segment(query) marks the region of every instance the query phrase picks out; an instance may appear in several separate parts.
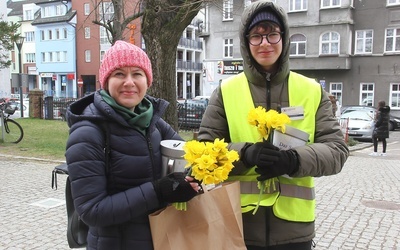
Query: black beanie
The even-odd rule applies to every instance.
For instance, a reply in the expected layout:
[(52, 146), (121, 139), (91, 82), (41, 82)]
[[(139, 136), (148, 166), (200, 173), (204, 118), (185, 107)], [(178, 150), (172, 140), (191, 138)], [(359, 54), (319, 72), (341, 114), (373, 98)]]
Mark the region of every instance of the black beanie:
[(268, 21), (276, 23), (281, 29), (283, 26), (280, 20), (276, 14), (270, 11), (263, 11), (256, 14), (249, 26), (248, 31), (250, 31), (254, 26), (263, 21)]

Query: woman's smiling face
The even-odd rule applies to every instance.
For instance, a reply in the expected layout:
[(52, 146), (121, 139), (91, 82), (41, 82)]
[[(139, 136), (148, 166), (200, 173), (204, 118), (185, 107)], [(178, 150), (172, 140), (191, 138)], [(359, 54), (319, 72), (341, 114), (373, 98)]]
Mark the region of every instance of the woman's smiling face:
[(113, 71), (108, 79), (107, 89), (111, 97), (113, 97), (118, 104), (131, 110), (133, 110), (143, 99), (146, 93), (148, 88), (147, 79), (145, 72), (140, 68), (136, 67), (123, 67)]

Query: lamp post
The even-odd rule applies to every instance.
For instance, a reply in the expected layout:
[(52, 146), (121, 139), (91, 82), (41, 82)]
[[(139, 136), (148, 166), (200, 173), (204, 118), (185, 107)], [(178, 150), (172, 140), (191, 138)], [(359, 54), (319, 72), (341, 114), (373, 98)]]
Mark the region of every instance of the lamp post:
[(21, 117), (24, 117), (23, 102), (22, 83), (22, 64), (21, 51), (22, 47), (25, 37), (21, 36), (19, 36), (15, 41), (15, 43), (18, 49), (19, 70), (19, 87), (20, 105), (20, 109)]

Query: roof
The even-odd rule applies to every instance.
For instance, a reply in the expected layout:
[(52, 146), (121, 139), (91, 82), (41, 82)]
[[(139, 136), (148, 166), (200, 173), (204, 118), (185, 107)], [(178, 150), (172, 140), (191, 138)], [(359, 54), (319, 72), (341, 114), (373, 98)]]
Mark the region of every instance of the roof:
[[(71, 20), (76, 14), (76, 10), (69, 9), (69, 10), (66, 14), (62, 16), (58, 16), (42, 18), (40, 13), (38, 16), (31, 24), (34, 25), (38, 25), (52, 23), (63, 22), (67, 22)], [(54, 0), (50, 0), (52, 1)]]
[(22, 16), (23, 14), (23, 7), (21, 7), (25, 4), (35, 3), (36, 4), (40, 1), (44, 1), (42, 0), (26, 0), (18, 1), (8, 0), (7, 3), (7, 8), (12, 10), (8, 13), (8, 16)]

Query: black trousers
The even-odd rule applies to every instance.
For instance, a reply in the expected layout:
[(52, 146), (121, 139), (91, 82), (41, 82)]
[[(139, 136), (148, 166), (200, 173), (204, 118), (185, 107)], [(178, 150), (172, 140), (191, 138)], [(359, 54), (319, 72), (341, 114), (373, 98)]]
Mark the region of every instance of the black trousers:
[(312, 250), (314, 246), (314, 242), (312, 241), (307, 241), (309, 242), (293, 243), (266, 247), (251, 246), (247, 246), (247, 250)]

